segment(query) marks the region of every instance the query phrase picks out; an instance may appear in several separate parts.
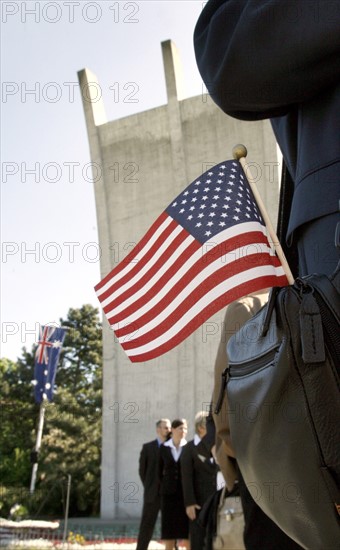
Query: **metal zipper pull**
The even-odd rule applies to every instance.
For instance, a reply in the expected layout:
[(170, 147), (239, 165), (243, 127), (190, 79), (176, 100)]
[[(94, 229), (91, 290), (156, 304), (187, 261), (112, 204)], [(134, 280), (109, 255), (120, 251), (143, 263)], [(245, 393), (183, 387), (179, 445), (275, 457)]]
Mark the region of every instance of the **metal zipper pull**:
[(224, 370), (222, 373), (221, 377), (221, 381), (220, 390), (218, 398), (214, 412), (215, 414), (219, 414), (220, 411), (222, 406), (226, 389), (227, 384), (229, 379), (229, 364)]

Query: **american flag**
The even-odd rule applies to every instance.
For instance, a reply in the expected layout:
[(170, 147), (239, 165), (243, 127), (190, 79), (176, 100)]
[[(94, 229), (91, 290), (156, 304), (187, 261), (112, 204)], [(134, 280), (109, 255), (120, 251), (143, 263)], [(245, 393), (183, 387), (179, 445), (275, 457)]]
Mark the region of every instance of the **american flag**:
[(265, 226), (239, 161), (229, 160), (214, 166), (191, 184), (170, 204), (128, 256), (113, 269), (95, 288), (105, 314), (119, 341), (132, 362), (143, 362), (160, 356), (179, 344), (216, 312), (240, 297), (267, 287), (287, 285), (287, 278), (279, 261), (269, 243)]
[(58, 328), (54, 326), (46, 326), (48, 325), (39, 327), (39, 337), (35, 357), (34, 380), (33, 379), (35, 400), (39, 404), (44, 398), (52, 402), (53, 396), (54, 384), (58, 360), (65, 336), (66, 332), (64, 328)]

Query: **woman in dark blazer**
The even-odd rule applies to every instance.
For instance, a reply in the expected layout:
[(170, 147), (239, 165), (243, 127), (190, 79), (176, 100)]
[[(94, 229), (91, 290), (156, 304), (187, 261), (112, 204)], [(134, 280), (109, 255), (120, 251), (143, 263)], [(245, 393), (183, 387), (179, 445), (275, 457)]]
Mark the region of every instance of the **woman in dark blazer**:
[(188, 533), (189, 529), (188, 518), (186, 514), (183, 497), (181, 477), (180, 457), (183, 447), (187, 442), (185, 438), (187, 431), (187, 423), (185, 419), (177, 419), (172, 422), (172, 429), (171, 438), (160, 447), (159, 468), (161, 503), (161, 537), (165, 544), (165, 550), (174, 550), (176, 539), (182, 539), (182, 547), (189, 548)]

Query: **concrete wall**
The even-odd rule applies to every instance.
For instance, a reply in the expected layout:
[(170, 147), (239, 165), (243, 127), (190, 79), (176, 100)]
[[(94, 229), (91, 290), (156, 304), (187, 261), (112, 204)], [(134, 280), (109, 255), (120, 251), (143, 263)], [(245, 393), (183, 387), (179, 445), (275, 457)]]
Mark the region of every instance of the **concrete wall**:
[[(275, 215), (278, 202), (278, 192), (276, 144), (268, 121), (252, 122), (241, 122), (224, 115), (207, 95), (178, 100), (180, 83), (175, 46), (168, 40), (162, 46), (168, 101), (167, 105), (118, 120), (107, 122), (102, 101), (91, 101), (91, 88), (95, 94), (97, 89), (91, 85), (97, 78), (86, 69), (79, 73), (92, 162), (100, 166), (95, 178), (95, 196), (98, 222), (99, 240), (103, 253), (101, 261), (101, 275), (106, 275), (136, 244), (152, 223), (178, 193), (210, 166), (232, 157), (231, 150), (236, 143), (243, 143), (247, 146), (254, 176), (258, 179), (258, 187), (275, 223)], [(121, 349), (104, 319), (103, 441), (102, 446), (101, 514), (104, 519), (134, 517), (140, 516), (143, 492), (138, 475), (138, 459), (142, 443), (155, 438), (155, 421), (162, 417), (186, 417), (189, 423), (189, 437), (193, 437), (193, 419), (197, 411), (208, 406), (212, 388), (213, 366), (223, 315), (223, 310), (207, 322), (182, 344), (162, 357), (146, 363), (132, 364)]]

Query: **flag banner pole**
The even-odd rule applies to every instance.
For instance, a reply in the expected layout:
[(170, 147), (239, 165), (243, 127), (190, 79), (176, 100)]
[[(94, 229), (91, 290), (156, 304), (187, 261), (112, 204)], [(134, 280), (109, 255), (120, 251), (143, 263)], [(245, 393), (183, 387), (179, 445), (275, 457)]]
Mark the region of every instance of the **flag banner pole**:
[(63, 545), (66, 541), (67, 535), (68, 522), (69, 508), (70, 497), (71, 483), (71, 475), (69, 474), (68, 473), (67, 490), (66, 502), (65, 511), (64, 523), (63, 540)]
[(40, 405), (39, 418), (39, 422), (38, 426), (36, 442), (35, 447), (35, 460), (32, 467), (32, 472), (30, 490), (31, 495), (34, 493), (37, 474), (38, 466), (38, 454), (40, 450), (42, 438), (43, 429), (45, 412), (45, 399), (43, 399)]
[(247, 178), (249, 184), (268, 231), (272, 243), (275, 249), (275, 251), (281, 263), (290, 285), (294, 283), (294, 278), (287, 261), (284, 252), (274, 229), (255, 182), (250, 170), (246, 163), (247, 149), (243, 144), (239, 144), (234, 147), (232, 152), (235, 159), (239, 161)]
[(34, 376), (33, 380), (35, 401), (40, 404), (39, 417), (35, 450), (31, 453), (32, 471), (30, 493), (34, 493), (37, 475), (38, 465), (38, 456), (41, 446), (46, 405), (47, 401), (52, 402), (57, 367), (60, 354), (67, 328), (45, 325), (39, 327), (39, 332), (38, 345), (35, 353)]

